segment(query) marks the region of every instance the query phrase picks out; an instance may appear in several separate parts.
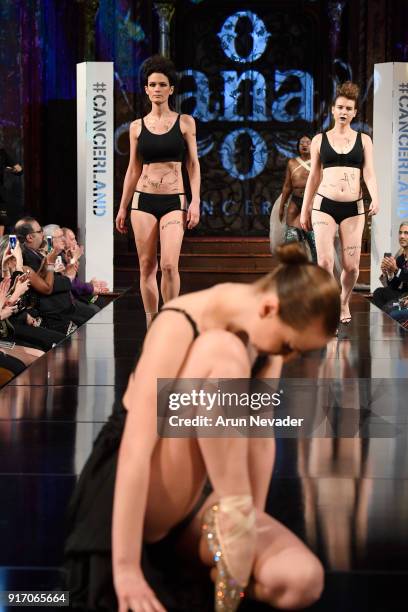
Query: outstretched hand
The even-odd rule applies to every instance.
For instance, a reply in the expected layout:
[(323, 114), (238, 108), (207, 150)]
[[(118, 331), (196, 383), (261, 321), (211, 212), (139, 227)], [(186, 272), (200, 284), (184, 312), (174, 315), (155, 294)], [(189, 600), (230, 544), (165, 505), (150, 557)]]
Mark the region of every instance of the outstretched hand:
[(135, 612), (167, 612), (161, 604), (140, 572), (131, 570), (123, 571), (123, 570), (115, 574), (115, 588), (118, 601), (118, 612), (128, 612), (129, 609)]

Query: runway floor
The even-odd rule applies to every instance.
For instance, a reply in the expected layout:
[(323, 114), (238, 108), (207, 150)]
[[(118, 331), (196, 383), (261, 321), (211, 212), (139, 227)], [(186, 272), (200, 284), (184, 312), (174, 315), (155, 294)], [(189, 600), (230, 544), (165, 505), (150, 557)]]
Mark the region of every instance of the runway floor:
[[(328, 378), (347, 379), (348, 409), (353, 410), (360, 430), (352, 438), (341, 435), (342, 406), (333, 406), (332, 422), (334, 437), (317, 437), (302, 441), (283, 439), (277, 441), (277, 457), (268, 499), (268, 512), (289, 527), (315, 550), (326, 568), (325, 590), (321, 599), (311, 610), (329, 612), (395, 612), (407, 609), (406, 588), (408, 581), (408, 458), (406, 381), (408, 372), (408, 333), (357, 294), (352, 303), (353, 323), (323, 352), (286, 365), (284, 377)], [(0, 590), (50, 590), (60, 583), (64, 512), (76, 479), (91, 449), (92, 442), (110, 413), (114, 399), (121, 396), (141, 345), (144, 334), (144, 319), (139, 295), (127, 293), (111, 303), (69, 339), (41, 358), (0, 392), (0, 498), (2, 502), (0, 517)], [(358, 378), (371, 380), (378, 397), (390, 397), (387, 414), (374, 410), (358, 382)], [(270, 609), (247, 600), (241, 609), (255, 612)]]

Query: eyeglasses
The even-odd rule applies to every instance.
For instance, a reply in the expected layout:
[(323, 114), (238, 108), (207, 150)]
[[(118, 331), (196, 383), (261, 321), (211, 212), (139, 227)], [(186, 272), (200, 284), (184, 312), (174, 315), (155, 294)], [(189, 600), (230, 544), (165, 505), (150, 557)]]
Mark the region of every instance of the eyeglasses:
[(30, 234), (44, 233), (43, 232), (43, 228), (39, 229), (41, 230), (38, 230), (30, 232)]

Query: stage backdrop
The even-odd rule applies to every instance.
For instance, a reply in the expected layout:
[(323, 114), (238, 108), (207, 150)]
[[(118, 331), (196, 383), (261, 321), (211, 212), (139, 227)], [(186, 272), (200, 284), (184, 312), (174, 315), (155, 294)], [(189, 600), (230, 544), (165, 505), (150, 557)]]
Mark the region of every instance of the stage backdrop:
[[(203, 176), (203, 219), (198, 231), (204, 233), (267, 234), (267, 204), (273, 202), (280, 190), (287, 156), (293, 154), (293, 144), (300, 130), (318, 131), (324, 124), (336, 81), (354, 78), (362, 87), (360, 120), (368, 132), (372, 121), (373, 75), (374, 62), (408, 61), (408, 2), (401, 0), (250, 0), (177, 0), (171, 28), (172, 56), (183, 73), (181, 109), (196, 114)], [(158, 22), (151, 0), (0, 0), (0, 141), (24, 166), (24, 178), (8, 177), (7, 188), (16, 216), (24, 210), (38, 216), (41, 221), (75, 225), (76, 215), (75, 65), (83, 61), (113, 61), (115, 65), (115, 200), (117, 204), (128, 159), (128, 125), (138, 114), (138, 73), (142, 60), (158, 49)]]

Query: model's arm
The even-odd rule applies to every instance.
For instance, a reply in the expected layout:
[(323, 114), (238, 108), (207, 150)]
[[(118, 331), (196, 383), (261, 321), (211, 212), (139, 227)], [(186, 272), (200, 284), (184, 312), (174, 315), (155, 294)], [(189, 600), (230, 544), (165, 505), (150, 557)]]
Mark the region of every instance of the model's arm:
[(121, 233), (126, 233), (125, 223), (128, 205), (132, 198), (138, 181), (142, 171), (142, 165), (140, 160), (137, 155), (137, 146), (138, 136), (140, 132), (140, 119), (131, 124), (129, 132), (130, 144), (130, 156), (127, 170), (124, 181), (122, 195), (119, 210), (116, 219), (116, 228)]
[(191, 229), (198, 224), (200, 216), (200, 167), (197, 150), (195, 119), (189, 115), (182, 115), (181, 120), (182, 124), (181, 127), (187, 146), (187, 157), (186, 166), (189, 177), (192, 195), (192, 199), (188, 210), (187, 221), (188, 228)]
[(363, 177), (371, 197), (371, 202), (368, 213), (370, 217), (378, 213), (379, 207), (377, 183), (374, 169), (373, 154), (373, 146), (371, 138), (367, 134), (362, 134), (362, 139), (364, 150), (364, 156)]
[(281, 200), (279, 212), (279, 218), (281, 222), (283, 221), (284, 213), (285, 206), (293, 190), (291, 178), (290, 159), (287, 164), (285, 178), (282, 190)]
[(157, 378), (175, 378), (180, 370), (193, 338), (191, 326), (176, 313), (166, 313), (155, 321), (149, 331), (136, 370), (130, 379), (123, 401), (128, 410), (128, 414), (119, 454), (114, 501), (112, 542), (113, 548), (113, 567), (115, 587), (119, 602), (119, 610), (131, 608), (139, 609), (140, 602), (145, 597), (149, 600), (154, 597), (143, 577), (140, 565), (147, 496), (149, 486), (151, 457), (157, 440)]
[(313, 198), (321, 180), (321, 169), (320, 150), (322, 135), (318, 134), (312, 139), (310, 152), (311, 154), (311, 169), (306, 184), (301, 213), (300, 222), (303, 229), (308, 231), (312, 229), (311, 222), (311, 214), (313, 203)]

